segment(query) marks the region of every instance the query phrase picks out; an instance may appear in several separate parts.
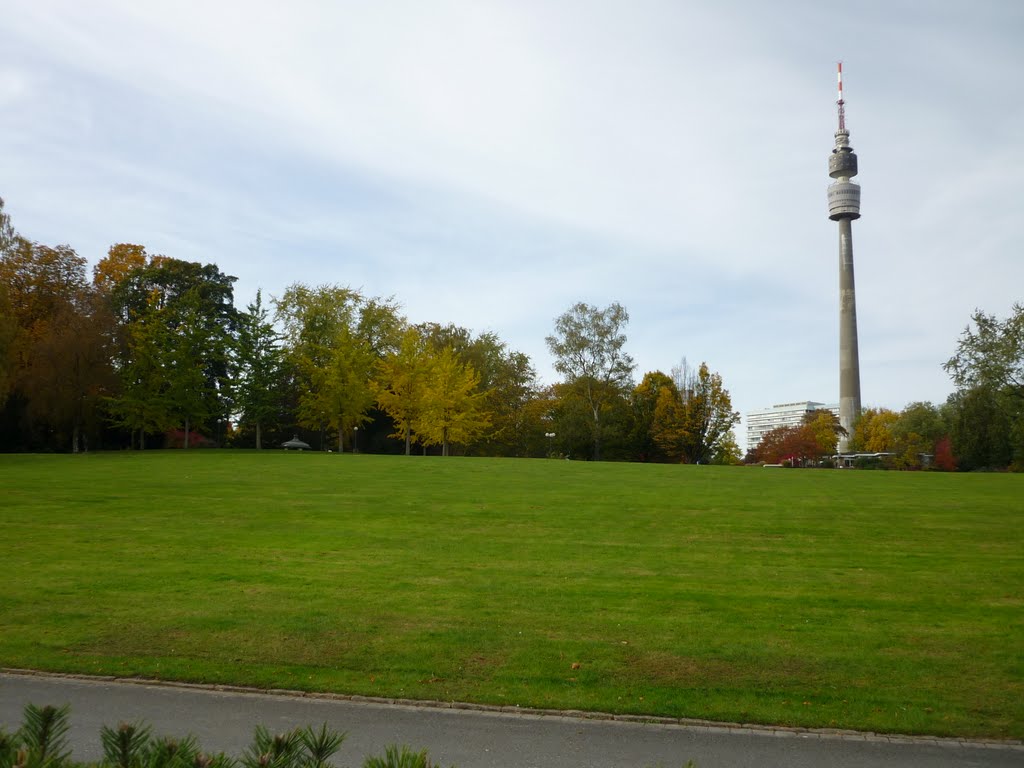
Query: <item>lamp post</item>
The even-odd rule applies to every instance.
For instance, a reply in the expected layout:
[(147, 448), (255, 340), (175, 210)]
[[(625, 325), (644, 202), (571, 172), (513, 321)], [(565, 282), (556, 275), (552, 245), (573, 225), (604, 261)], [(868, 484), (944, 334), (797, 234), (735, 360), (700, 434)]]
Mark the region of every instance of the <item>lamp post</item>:
[(354, 434), (353, 443), (353, 453), (358, 453), (358, 437), (359, 427), (355, 425), (353, 429)]
[(552, 454), (552, 445), (553, 439), (557, 434), (553, 432), (546, 432), (545, 435), (548, 441), (548, 458), (550, 458)]

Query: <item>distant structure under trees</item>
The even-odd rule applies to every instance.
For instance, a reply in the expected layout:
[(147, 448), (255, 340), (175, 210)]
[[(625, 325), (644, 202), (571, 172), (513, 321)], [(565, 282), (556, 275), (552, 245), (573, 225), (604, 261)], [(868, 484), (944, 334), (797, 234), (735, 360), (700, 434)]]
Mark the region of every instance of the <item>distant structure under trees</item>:
[(780, 427), (797, 427), (803, 423), (808, 413), (818, 410), (827, 410), (839, 417), (839, 404), (826, 404), (814, 401), (800, 401), (789, 403), (777, 404), (767, 408), (750, 411), (746, 414), (747, 434), (747, 447), (748, 451), (755, 449), (767, 433)]

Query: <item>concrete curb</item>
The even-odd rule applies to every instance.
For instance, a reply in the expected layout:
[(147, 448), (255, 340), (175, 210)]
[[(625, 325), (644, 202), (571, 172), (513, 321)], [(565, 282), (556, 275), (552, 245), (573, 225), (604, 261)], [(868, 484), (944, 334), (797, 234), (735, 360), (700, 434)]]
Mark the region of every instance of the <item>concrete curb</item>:
[(192, 683), (146, 678), (52, 672), (0, 667), (2, 674), (72, 680), (89, 683), (150, 686), (247, 695), (314, 699), (380, 706), (426, 709), (458, 710), (498, 716), (604, 721), (689, 729), (707, 733), (760, 735), (771, 737), (854, 741), (947, 747), (963, 747), (1024, 752), (1024, 740), (975, 739), (878, 733), (826, 728), (810, 728), (731, 723), (688, 718), (677, 718), (570, 710), (557, 710), (512, 706), (487, 705), (464, 702), (450, 702), (302, 691), (286, 689), (266, 689), (234, 685)]

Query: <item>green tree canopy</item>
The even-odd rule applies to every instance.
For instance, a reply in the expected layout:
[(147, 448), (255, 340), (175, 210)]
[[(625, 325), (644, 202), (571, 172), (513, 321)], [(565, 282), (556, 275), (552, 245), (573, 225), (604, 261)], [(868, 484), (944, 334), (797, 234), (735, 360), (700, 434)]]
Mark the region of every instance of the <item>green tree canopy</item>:
[(959, 338), (956, 353), (943, 365), (959, 390), (981, 388), (1003, 393), (1019, 405), (1024, 405), (1024, 304), (1014, 304), (1011, 315), (1001, 322), (997, 317), (978, 310), (972, 316), (973, 327), (969, 324)]
[(279, 299), (275, 299), (276, 317), (283, 327), (286, 355), (289, 365), (296, 372), (298, 422), (304, 426), (325, 431), (329, 428), (336, 431), (339, 450), (344, 450), (346, 435), (367, 421), (376, 396), (376, 389), (373, 379), (378, 361), (398, 348), (404, 320), (398, 313), (398, 306), (390, 299), (366, 299), (357, 290), (337, 285), (323, 285), (313, 288), (297, 282), (290, 286)]
[(262, 429), (267, 420), (277, 415), (280, 409), (283, 380), (283, 353), (280, 344), (280, 338), (269, 318), (269, 310), (262, 304), (262, 290), (257, 290), (256, 298), (239, 317), (235, 349), (237, 376), (235, 388), (235, 404), (241, 420), (254, 426), (257, 450), (262, 448)]
[[(1024, 472), (1024, 304), (1013, 304), (1010, 316), (1003, 320), (977, 309), (958, 341), (956, 353), (943, 365), (957, 387), (957, 396), (948, 403), (948, 410), (956, 412), (950, 420), (956, 427), (953, 431), (954, 450), (961, 459), (961, 467), (981, 466), (996, 467), (1010, 464)], [(977, 419), (984, 416), (985, 422), (972, 424), (964, 417), (968, 411)]]
[(186, 448), (194, 428), (211, 433), (216, 422), (225, 425), (234, 408), (230, 384), (234, 376), (231, 353), (238, 315), (233, 302), (233, 285), (237, 278), (222, 273), (216, 265), (188, 262), (164, 256), (149, 256), (141, 245), (115, 245), (94, 271), (94, 283), (102, 290), (120, 324), (120, 350), (115, 364), (121, 381), (121, 392), (111, 401), (116, 423), (133, 431), (140, 430), (140, 447), (145, 432), (165, 431), (176, 426), (184, 427)]
[(629, 320), (628, 311), (618, 303), (613, 303), (602, 310), (580, 301), (555, 320), (555, 333), (545, 338), (547, 346), (555, 358), (554, 369), (566, 377), (566, 382), (579, 394), (589, 410), (593, 460), (600, 460), (603, 435), (602, 419), (617, 401), (623, 401), (632, 387), (633, 359), (623, 350), (627, 339), (624, 330)]

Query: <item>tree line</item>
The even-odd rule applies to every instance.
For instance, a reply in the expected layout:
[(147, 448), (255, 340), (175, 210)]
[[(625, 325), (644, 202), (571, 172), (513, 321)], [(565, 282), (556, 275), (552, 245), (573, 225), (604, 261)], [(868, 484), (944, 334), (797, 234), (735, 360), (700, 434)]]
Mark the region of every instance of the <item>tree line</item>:
[[(439, 323), (410, 324), (394, 297), (370, 297), (347, 286), (293, 284), (265, 303), (261, 290), (243, 311), (234, 306), (234, 278), (217, 267), (150, 253), (141, 244), (114, 244), (88, 275), (87, 262), (68, 245), (46, 246), (17, 234), (0, 198), (0, 451), (39, 451), (200, 446), (275, 447), (295, 435), (321, 450), (521, 456), (701, 463), (738, 463), (742, 460), (732, 432), (739, 420), (721, 376), (704, 363), (692, 367), (685, 359), (668, 373), (648, 371), (635, 383), (635, 363), (625, 350), (628, 311), (617, 303), (601, 308), (578, 302), (557, 318), (546, 342), (562, 380), (551, 385), (539, 382), (529, 356), (509, 348), (497, 335)], [(899, 412), (881, 408), (865, 409), (849, 437), (851, 451), (886, 454), (885, 465), (897, 468), (1024, 469), (1024, 306), (1016, 304), (1006, 320), (976, 310), (945, 367), (957, 389), (944, 404), (912, 403)], [(808, 462), (834, 454), (841, 428), (830, 412), (814, 412), (799, 426), (770, 432), (746, 457), (747, 462)]]
[(591, 459), (736, 463), (740, 456), (731, 432), (738, 419), (721, 379), (704, 364), (694, 369), (684, 362), (669, 375), (650, 371), (635, 385), (633, 361), (624, 350), (628, 312), (617, 303), (603, 309), (579, 302), (559, 317), (547, 342), (563, 381), (542, 385), (528, 356), (512, 349), (494, 333), (476, 333), (453, 324), (408, 322), (394, 297), (373, 297), (346, 286), (293, 284), (266, 302), (261, 291), (243, 311), (234, 305), (234, 278), (217, 267), (150, 253), (140, 244), (115, 243), (89, 273), (86, 260), (67, 245), (48, 247), (16, 233), (0, 199), (0, 449), (11, 452), (202, 446), (275, 447), (295, 435), (321, 450), (521, 456), (560, 456)]
[[(848, 446), (850, 453), (881, 454), (877, 460), (864, 458), (864, 464), (896, 469), (1002, 470), (1024, 471), (1024, 305), (1015, 303), (1007, 320), (976, 310), (958, 340), (955, 352), (943, 365), (957, 388), (944, 403), (913, 402), (900, 411), (884, 408), (865, 408), (854, 423)], [(835, 416), (826, 410), (809, 413), (800, 426), (781, 427), (766, 434), (759, 445), (748, 452), (747, 461), (804, 465), (835, 455), (838, 436), (845, 433)]]

